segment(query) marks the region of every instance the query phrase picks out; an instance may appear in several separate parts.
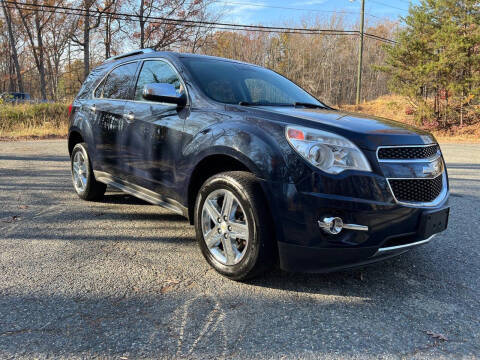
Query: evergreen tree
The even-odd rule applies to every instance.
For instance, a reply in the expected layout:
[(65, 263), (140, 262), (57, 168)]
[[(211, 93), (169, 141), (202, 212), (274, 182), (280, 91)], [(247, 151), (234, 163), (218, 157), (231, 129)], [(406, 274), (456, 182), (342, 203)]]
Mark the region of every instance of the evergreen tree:
[(387, 57), (386, 64), (380, 68), (392, 75), (391, 87), (395, 92), (408, 96), (417, 107), (417, 114), (420, 121), (435, 117), (446, 125), (448, 121), (462, 125), (466, 108), (473, 102), (477, 102), (480, 95), (480, 0), (421, 0), (419, 5), (410, 7), (408, 16), (403, 19), (405, 26), (399, 31), (396, 45), (387, 48)]

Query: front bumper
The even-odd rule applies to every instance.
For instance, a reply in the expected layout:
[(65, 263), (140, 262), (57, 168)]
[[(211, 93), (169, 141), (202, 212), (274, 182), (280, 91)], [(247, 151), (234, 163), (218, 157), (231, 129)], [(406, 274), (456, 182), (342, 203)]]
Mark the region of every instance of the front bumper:
[[(422, 218), (430, 213), (447, 208), (448, 195), (434, 207), (417, 207), (410, 205), (399, 204), (394, 201), (378, 201), (312, 192), (299, 192), (294, 184), (271, 184), (276, 194), (281, 194), (284, 200), (275, 202), (274, 217), (281, 221), (275, 221), (278, 244), (279, 263), (281, 268), (288, 271), (303, 272), (329, 272), (376, 262), (399, 255), (414, 247), (428, 243), (432, 239), (431, 233), (426, 236), (422, 229)], [(345, 223), (368, 226), (368, 231), (345, 229), (336, 235), (328, 235), (318, 226), (318, 221), (326, 216), (334, 216), (342, 218)], [(277, 201), (282, 197), (276, 196)]]
[(352, 248), (348, 249), (344, 248), (323, 248), (307, 247), (281, 242), (278, 243), (279, 257), (280, 267), (284, 270), (293, 272), (318, 273), (332, 272), (344, 269), (362, 266), (378, 262), (403, 254), (411, 249), (428, 243), (433, 239), (435, 235), (433, 235), (427, 239), (413, 242), (407, 244), (381, 248), (371, 247)]

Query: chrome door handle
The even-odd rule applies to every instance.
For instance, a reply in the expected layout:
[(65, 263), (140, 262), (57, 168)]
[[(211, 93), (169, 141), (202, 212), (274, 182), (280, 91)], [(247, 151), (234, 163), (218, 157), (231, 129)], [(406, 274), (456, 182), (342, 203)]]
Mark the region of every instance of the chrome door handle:
[(130, 122), (134, 121), (135, 117), (133, 113), (132, 112), (128, 112), (128, 113), (123, 114), (124, 119), (128, 121), (129, 122)]
[(96, 112), (96, 105), (94, 104), (90, 106), (87, 108), (93, 112)]

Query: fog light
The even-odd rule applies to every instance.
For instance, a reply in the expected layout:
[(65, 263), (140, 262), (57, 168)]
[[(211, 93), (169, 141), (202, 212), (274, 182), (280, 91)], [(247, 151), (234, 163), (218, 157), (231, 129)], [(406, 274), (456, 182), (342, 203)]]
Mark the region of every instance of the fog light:
[(318, 223), (321, 229), (325, 232), (329, 234), (335, 235), (340, 233), (342, 231), (343, 227), (343, 221), (341, 218), (337, 217), (326, 217), (322, 219), (324, 220), (318, 221)]

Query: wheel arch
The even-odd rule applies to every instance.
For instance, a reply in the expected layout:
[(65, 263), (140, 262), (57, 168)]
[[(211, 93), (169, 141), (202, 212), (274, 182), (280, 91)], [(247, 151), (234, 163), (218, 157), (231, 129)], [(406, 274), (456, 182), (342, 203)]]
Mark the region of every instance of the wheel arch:
[(82, 135), (80, 130), (78, 129), (73, 129), (69, 132), (68, 141), (68, 150), (70, 156), (76, 144), (86, 141)]
[(201, 157), (194, 167), (188, 180), (187, 193), (187, 212), (190, 223), (193, 224), (194, 218), (193, 213), (198, 192), (205, 181), (212, 176), (222, 172), (233, 171), (245, 171), (254, 175), (259, 181), (261, 186), (271, 215), (275, 217), (275, 210), (273, 206), (273, 199), (267, 179), (269, 174), (264, 173), (260, 167), (251, 159), (244, 154), (231, 148), (215, 147), (215, 152), (210, 152)]
[(194, 168), (188, 183), (187, 201), (188, 213), (188, 217), (191, 224), (193, 224), (194, 218), (194, 211), (195, 203), (198, 192), (205, 181), (212, 176), (222, 172), (231, 171), (246, 171), (254, 174), (257, 172), (252, 168), (252, 164), (247, 165), (244, 159), (240, 160), (238, 157), (231, 154), (219, 153), (206, 155), (198, 162)]

